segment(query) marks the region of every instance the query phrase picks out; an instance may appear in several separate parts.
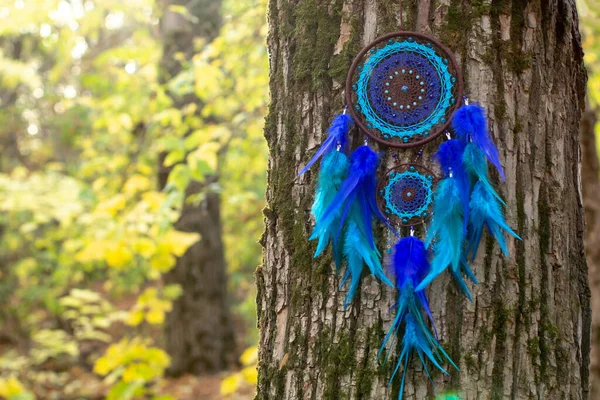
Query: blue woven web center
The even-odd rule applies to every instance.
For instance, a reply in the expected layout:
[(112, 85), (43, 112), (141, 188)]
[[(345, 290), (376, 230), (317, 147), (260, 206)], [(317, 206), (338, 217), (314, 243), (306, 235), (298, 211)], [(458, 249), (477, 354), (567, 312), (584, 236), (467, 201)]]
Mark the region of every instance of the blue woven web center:
[(367, 127), (378, 131), (386, 138), (397, 137), (395, 138), (409, 139), (415, 136), (428, 136), (438, 124), (445, 124), (450, 107), (455, 103), (453, 92), (455, 78), (448, 69), (448, 61), (439, 56), (429, 44), (422, 44), (409, 39), (404, 41), (392, 42), (379, 49), (374, 50), (360, 70), (357, 82), (354, 87), (357, 97), (357, 109), (363, 113)]
[(426, 120), (439, 102), (441, 95), (441, 87), (436, 71), (426, 58), (421, 55), (409, 52), (393, 54), (378, 64), (371, 75), (368, 85), (368, 96), (375, 112), (392, 125), (411, 126)]
[(418, 217), (424, 217), (432, 201), (433, 190), (432, 189), (432, 178), (424, 175), (416, 171), (411, 171), (397, 172), (395, 171), (390, 174), (389, 180), (384, 189), (384, 195), (386, 211), (403, 219), (408, 219)]

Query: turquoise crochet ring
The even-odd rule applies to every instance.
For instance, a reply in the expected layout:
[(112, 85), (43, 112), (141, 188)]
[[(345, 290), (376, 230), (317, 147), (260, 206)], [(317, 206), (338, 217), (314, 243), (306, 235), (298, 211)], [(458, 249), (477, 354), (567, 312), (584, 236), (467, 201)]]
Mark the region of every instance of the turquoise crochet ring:
[(420, 224), (429, 219), (434, 190), (437, 179), (435, 175), (427, 168), (418, 164), (400, 164), (387, 171), (384, 177), (380, 182), (378, 188), (378, 204), (382, 212), (386, 214), (390, 220), (394, 225), (412, 226)]
[(346, 101), (350, 113), (359, 128), (376, 141), (391, 147), (408, 148), (422, 145), (434, 139), (446, 130), (453, 114), (459, 105), (463, 90), (461, 74), (453, 55), (445, 46), (436, 40), (414, 32), (405, 32), (401, 31), (382, 36), (362, 49), (355, 59), (348, 73), (346, 84)]

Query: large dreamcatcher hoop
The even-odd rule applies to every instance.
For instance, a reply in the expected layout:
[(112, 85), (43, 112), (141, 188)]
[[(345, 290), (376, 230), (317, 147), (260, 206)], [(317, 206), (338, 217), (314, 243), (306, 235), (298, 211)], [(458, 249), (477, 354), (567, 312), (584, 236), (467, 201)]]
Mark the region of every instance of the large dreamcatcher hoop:
[(346, 101), (349, 113), (360, 129), (374, 140), (387, 146), (402, 148), (408, 148), (423, 145), (435, 139), (448, 128), (453, 114), (458, 107), (463, 94), (462, 76), (454, 57), (448, 48), (438, 41), (427, 36), (413, 32), (399, 31), (382, 36), (370, 43), (358, 53), (349, 70), (346, 82)]

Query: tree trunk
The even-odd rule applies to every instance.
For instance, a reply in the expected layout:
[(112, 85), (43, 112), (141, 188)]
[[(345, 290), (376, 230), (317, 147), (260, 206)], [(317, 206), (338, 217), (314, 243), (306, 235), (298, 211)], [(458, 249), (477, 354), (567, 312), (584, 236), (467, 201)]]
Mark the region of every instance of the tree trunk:
[[(171, 364), (168, 372), (172, 375), (181, 375), (185, 373), (199, 374), (217, 372), (227, 368), (234, 360), (235, 345), (227, 298), (227, 281), (220, 214), (220, 195), (205, 188), (217, 181), (217, 176), (211, 176), (202, 183), (192, 183), (186, 192), (186, 197), (207, 190), (205, 198), (199, 205), (185, 204), (179, 220), (175, 226), (178, 230), (199, 233), (201, 237), (200, 241), (189, 248), (187, 252), (177, 260), (175, 267), (165, 275), (165, 282), (180, 284), (184, 294), (174, 302), (172, 311), (167, 316), (165, 325), (166, 349), (171, 357)], [(221, 2), (212, 0), (190, 1), (189, 0), (166, 1), (161, 26), (164, 42), (162, 65), (163, 80), (167, 81), (181, 71), (181, 65), (174, 55), (181, 52), (189, 62), (194, 54), (194, 41), (201, 38), (211, 40), (217, 35), (221, 22)], [(173, 97), (175, 105), (180, 108), (190, 103), (198, 103), (198, 99), (191, 94), (183, 98)], [(163, 166), (161, 158), (159, 181), (161, 187), (165, 186), (170, 169)], [(187, 17), (167, 7), (174, 4), (185, 5), (189, 13)], [(190, 22), (190, 16), (198, 19)]]
[[(508, 178), (497, 187), (507, 204), (506, 219), (524, 239), (521, 243), (510, 239), (511, 258), (504, 258), (493, 240), (485, 240), (473, 268), (481, 284), (473, 288), (474, 300), (468, 303), (445, 273), (428, 290), (442, 345), (461, 369), (447, 376), (437, 373), (433, 376), (438, 393), (457, 390), (463, 399), (588, 399), (591, 312), (584, 246), (584, 219), (580, 181), (579, 121), (584, 107), (585, 80), (575, 0), (532, 1), (502, 0), (388, 0), (271, 0), (269, 6), (271, 81), (271, 105), (264, 132), (270, 149), (263, 265), (257, 272), (260, 339), (258, 399), (389, 399), (398, 395), (399, 379), (387, 387), (394, 359), (383, 367), (375, 361), (381, 341), (390, 324), (396, 293), (366, 275), (352, 306), (345, 310), (331, 255), (312, 260), (315, 244), (307, 240), (313, 225), (309, 214), (317, 171), (295, 177), (323, 139), (329, 122), (343, 107), (343, 82), (351, 61), (360, 48), (378, 36), (398, 29), (402, 13), (402, 27), (437, 37), (455, 52), (464, 75), (466, 94), (474, 101), (480, 101), (489, 112), (491, 132), (498, 146)], [(434, 392), (418, 362), (411, 360), (404, 399), (434, 398)], [(425, 147), (428, 157), (437, 147), (439, 140)], [(354, 131), (354, 144), (362, 140), (362, 135)], [(390, 165), (390, 151), (383, 158)], [(400, 158), (415, 153), (403, 151)]]
[(582, 117), (581, 130), (582, 164), (582, 176), (583, 198), (586, 222), (586, 248), (590, 285), (592, 289), (592, 308), (595, 312), (592, 319), (592, 347), (590, 371), (591, 395), (592, 399), (600, 398), (600, 353), (600, 319), (597, 314), (600, 310), (600, 253), (600, 169), (597, 152), (595, 133), (595, 127), (597, 120), (594, 110), (587, 110)]

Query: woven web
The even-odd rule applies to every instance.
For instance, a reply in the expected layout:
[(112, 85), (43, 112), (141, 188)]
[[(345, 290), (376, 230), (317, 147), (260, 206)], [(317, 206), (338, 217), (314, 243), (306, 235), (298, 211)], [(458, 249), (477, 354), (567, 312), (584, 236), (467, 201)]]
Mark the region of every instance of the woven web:
[(384, 200), (387, 213), (395, 215), (402, 219), (420, 218), (425, 217), (432, 200), (433, 191), (432, 186), (432, 177), (424, 175), (416, 171), (408, 171), (400, 172), (394, 171), (390, 173), (389, 180), (383, 191)]
[(381, 48), (374, 50), (363, 66), (359, 68), (358, 80), (354, 86), (357, 96), (357, 108), (363, 113), (368, 128), (379, 130), (386, 139), (393, 137), (405, 139), (420, 135), (429, 135), (433, 127), (446, 121), (446, 113), (455, 101), (452, 92), (455, 80), (448, 68), (448, 60), (442, 59), (429, 44), (422, 44), (410, 39), (402, 41), (393, 41)]

